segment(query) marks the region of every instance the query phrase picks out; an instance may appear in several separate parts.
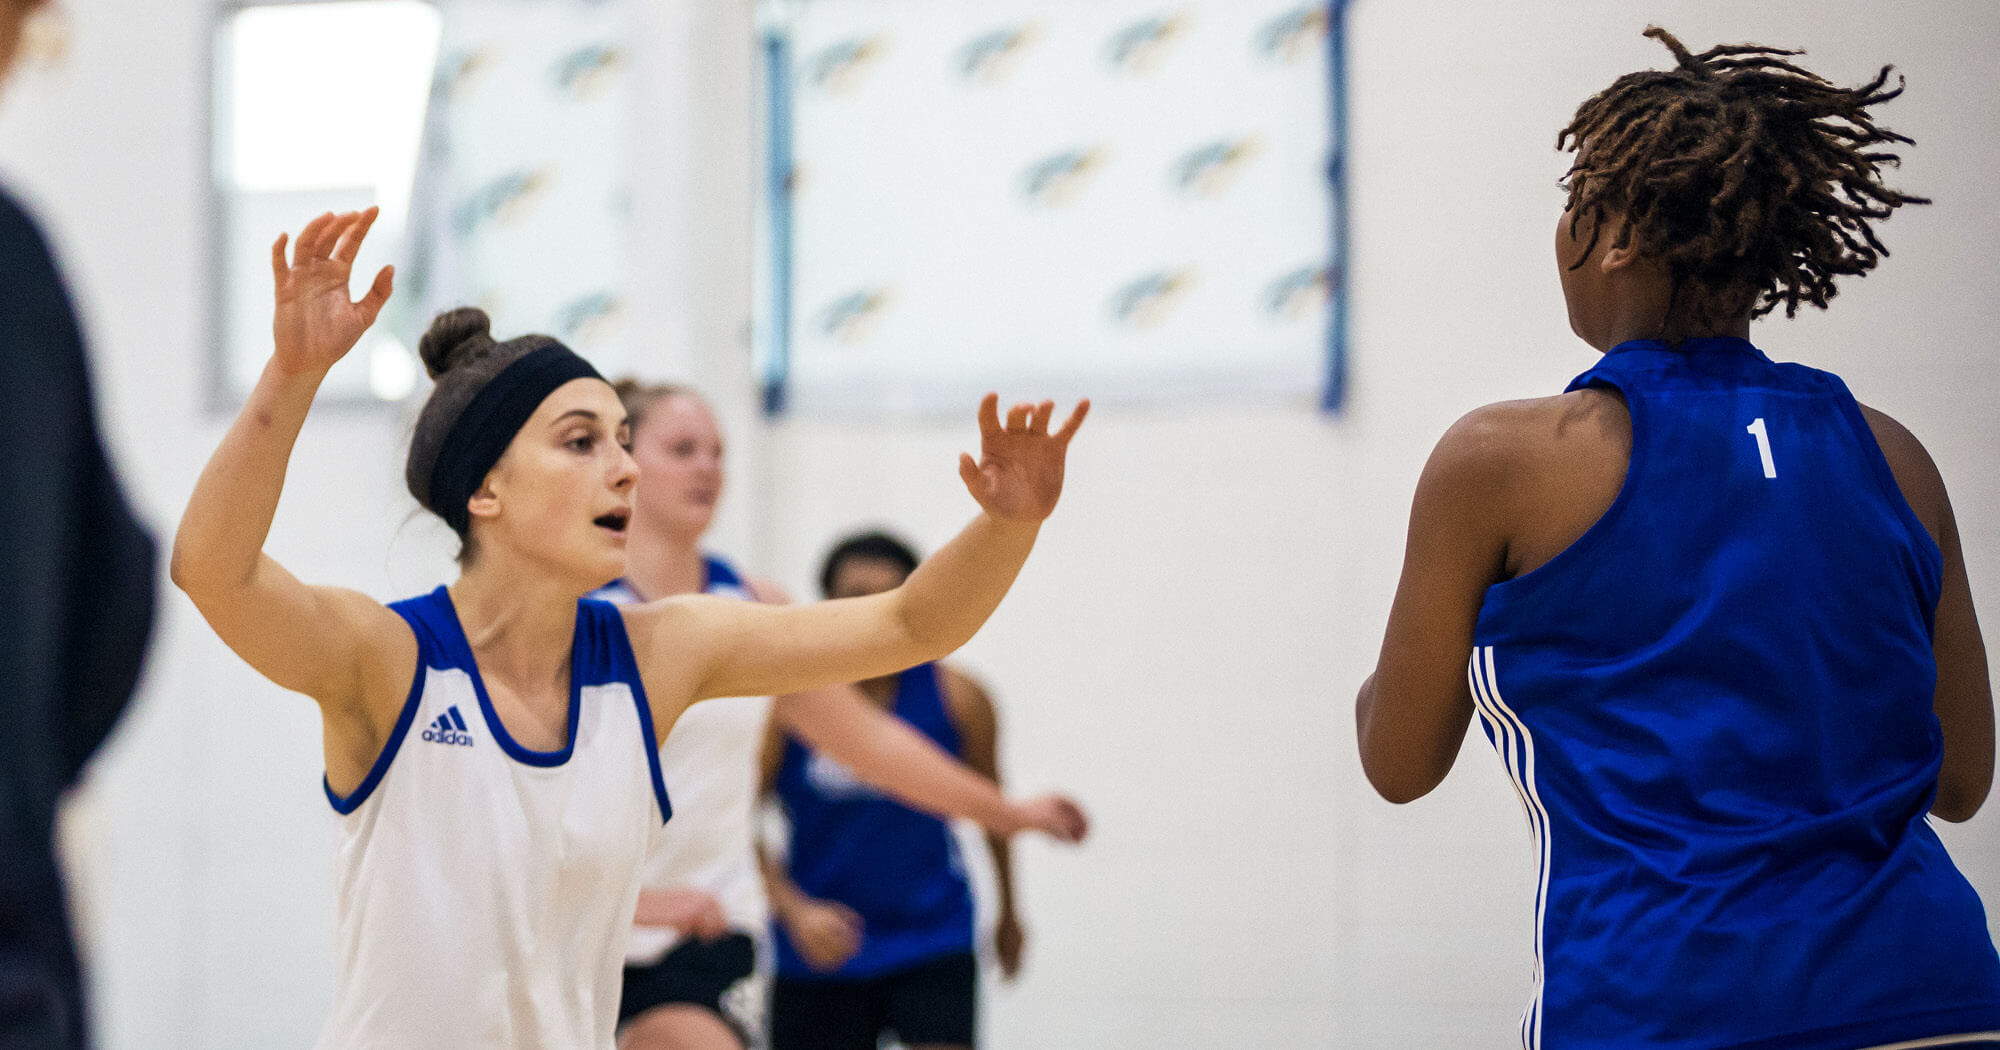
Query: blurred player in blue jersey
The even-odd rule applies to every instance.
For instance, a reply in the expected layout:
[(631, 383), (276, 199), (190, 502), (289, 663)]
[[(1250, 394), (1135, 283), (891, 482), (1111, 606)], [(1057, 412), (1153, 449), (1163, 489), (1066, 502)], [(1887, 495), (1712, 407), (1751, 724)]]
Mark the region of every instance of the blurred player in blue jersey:
[(1915, 198), (1884, 186), (1879, 173), (1905, 138), (1875, 124), (1872, 108), (1902, 93), (1887, 69), (1860, 88), (1840, 88), (1789, 61), (1794, 52), (1743, 44), (1694, 53), (1655, 27), (1675, 67), (1629, 74), (1583, 104), (1557, 142), (1576, 150), (1555, 245), (1572, 330), (1605, 356), (1559, 396), (1478, 408), (1443, 436), (1417, 485), (1404, 568), (1377, 668), (1356, 701), (1361, 755), (1369, 780), (1390, 801), (1413, 801), (1443, 780), (1476, 713), (1518, 790), (1537, 853), (1535, 996), (1521, 1023), (1524, 1047), (1840, 1050), (1988, 1045), (2000, 1039), (2000, 967), (1980, 900), (1946, 854), (1927, 817), (1963, 822), (1983, 804), (1993, 775), (1994, 724), (1987, 667), (1952, 511), (1937, 468), (1907, 429), (1853, 399), (1836, 375), (1771, 360), (1749, 340), (1751, 321), (1778, 308), (1825, 307), (1839, 278), (1864, 275), (1886, 254), (1872, 226)]
[[(877, 793), (829, 755), (773, 725), (765, 740), (763, 787), (781, 802), (790, 828), (787, 855), (763, 861), (772, 909), (776, 962), (770, 1011), (771, 1050), (873, 1050), (888, 1032), (912, 1050), (969, 1050), (977, 1044), (977, 974), (974, 901), (953, 832), (944, 821)], [(998, 731), (994, 705), (981, 685), (949, 664), (929, 663), (858, 685), (872, 701), (997, 783)], [(883, 533), (867, 532), (844, 539), (826, 558), (820, 581), (826, 598), (856, 598), (892, 589), (918, 567), (918, 557), (905, 543)], [(994, 947), (1003, 975), (1011, 980), (1020, 969), (1024, 935), (1016, 912), (1011, 854), (1006, 836), (988, 832), (998, 892)], [(1075, 839), (1085, 827), (1078, 809)]]

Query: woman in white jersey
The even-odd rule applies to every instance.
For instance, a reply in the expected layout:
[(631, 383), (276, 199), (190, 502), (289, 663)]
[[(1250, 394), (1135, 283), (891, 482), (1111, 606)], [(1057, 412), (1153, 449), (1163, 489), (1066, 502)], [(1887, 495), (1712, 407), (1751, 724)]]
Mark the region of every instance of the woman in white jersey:
[[(748, 984), (768, 911), (752, 840), (756, 763), (767, 725), (774, 722), (836, 757), (865, 781), (931, 811), (978, 820), (998, 842), (1020, 829), (1039, 829), (1068, 842), (1082, 838), (1085, 818), (1073, 802), (1055, 795), (1010, 804), (993, 781), (963, 764), (850, 686), (833, 686), (777, 698), (735, 698), (700, 704), (686, 712), (660, 750), (662, 773), (678, 809), (647, 865), (639, 907), (640, 924), (628, 949), (618, 1033), (620, 1050), (742, 1050), (745, 1032), (761, 1030), (762, 998)], [(696, 592), (772, 603), (788, 600), (772, 582), (744, 575), (701, 548), (725, 484), (723, 439), (711, 410), (694, 390), (673, 384), (647, 385), (626, 378), (615, 384), (627, 413), (639, 476), (628, 529), (626, 575), (591, 596), (624, 604)]]
[(272, 681), (315, 698), (322, 712), (327, 795), (342, 813), (335, 1005), (320, 1045), (345, 1050), (613, 1046), (621, 963), (647, 852), (672, 809), (659, 773), (657, 747), (685, 709), (702, 698), (778, 694), (869, 677), (940, 656), (964, 643), (1004, 597), (1060, 493), (1066, 448), (1087, 406), (1050, 434), (1051, 404), (1015, 406), (1002, 423), (992, 396), (981, 404), (982, 458), (961, 457), (960, 475), (983, 512), (902, 589), (874, 598), (791, 607), (691, 596), (623, 608), (578, 598), (622, 571), (636, 468), (625, 447), (625, 413), (613, 390), (581, 359), (547, 336), (494, 342), (476, 311), (450, 312), (434, 323), (419, 349), (437, 384), (415, 428), (406, 478), (414, 495), (463, 537), (462, 570), (453, 584), (389, 608), (353, 590), (303, 584), (262, 552), (295, 440), (326, 371), (352, 348), (390, 295), (392, 272), (385, 267), (359, 303), (348, 299), (349, 272), (375, 210), (313, 219), (287, 259), (285, 236), (273, 245), (275, 354), (196, 486), (177, 536), (171, 574), (229, 646)]

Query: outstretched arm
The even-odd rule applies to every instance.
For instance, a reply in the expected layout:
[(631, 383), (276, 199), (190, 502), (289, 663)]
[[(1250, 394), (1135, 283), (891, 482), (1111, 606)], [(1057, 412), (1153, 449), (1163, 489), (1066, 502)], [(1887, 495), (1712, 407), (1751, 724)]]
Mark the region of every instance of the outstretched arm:
[(1036, 829), (1064, 842), (1079, 842), (1087, 828), (1081, 809), (1068, 799), (1052, 796), (1015, 803), (1006, 799), (990, 770), (980, 768), (969, 751), (963, 764), (911, 726), (872, 703), (853, 686), (837, 685), (781, 696), (774, 705), (774, 722), (841, 762), (862, 781), (894, 795), (905, 804), (940, 816), (973, 819), (1000, 841), (1020, 831)]
[[(356, 343), (390, 294), (391, 271), (385, 267), (361, 302), (347, 298), (350, 267), (376, 211), (364, 212), (316, 217), (301, 233), (289, 264), (282, 234), (273, 246), (275, 351), (243, 409), (201, 475), (180, 525), (172, 555), (171, 576), (233, 650), (273, 682), (321, 700), (330, 730), (351, 719), (364, 695), (401, 697), (415, 659), (415, 641), (399, 617), (356, 591), (304, 585), (262, 551), (285, 480), (289, 457), (319, 385), (330, 368)], [(328, 742), (331, 775), (335, 748), (331, 735)]]
[(1059, 431), (1048, 430), (1054, 403), (1013, 406), (1003, 426), (992, 394), (981, 405), (982, 458), (962, 456), (960, 474), (983, 511), (959, 535), (917, 568), (900, 588), (877, 595), (782, 608), (703, 596), (681, 597), (630, 610), (626, 619), (651, 692), (692, 700), (713, 697), (791, 693), (826, 684), (865, 680), (941, 657), (962, 645), (989, 617), (1014, 580), (1061, 493), (1067, 446), (1087, 412), (1088, 402), (1080, 403)]

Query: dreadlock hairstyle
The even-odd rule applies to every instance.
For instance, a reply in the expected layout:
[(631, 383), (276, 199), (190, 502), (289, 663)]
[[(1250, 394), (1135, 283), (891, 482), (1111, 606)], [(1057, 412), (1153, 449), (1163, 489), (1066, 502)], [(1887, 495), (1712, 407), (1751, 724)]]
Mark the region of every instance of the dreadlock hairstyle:
[(1901, 205), (1931, 202), (1883, 186), (1879, 168), (1900, 163), (1899, 155), (1876, 148), (1914, 140), (1877, 126), (1867, 109), (1902, 94), (1903, 79), (1886, 89), (1892, 67), (1885, 65), (1870, 83), (1843, 89), (1785, 59), (1803, 53), (1751, 44), (1719, 45), (1695, 55), (1668, 31), (1651, 25), (1643, 35), (1660, 41), (1676, 57), (1676, 69), (1628, 73), (1581, 105), (1555, 145), (1577, 151), (1566, 179), (1571, 236), (1586, 215), (1593, 225), (1583, 259), (1595, 249), (1609, 212), (1623, 216), (1612, 247), (1631, 247), (1665, 267), (1672, 281), (1673, 304), (1683, 306), (1693, 324), (1767, 314), (1782, 304), (1791, 318), (1802, 302), (1824, 309), (1836, 292), (1835, 277), (1864, 275), (1889, 253), (1870, 227)]

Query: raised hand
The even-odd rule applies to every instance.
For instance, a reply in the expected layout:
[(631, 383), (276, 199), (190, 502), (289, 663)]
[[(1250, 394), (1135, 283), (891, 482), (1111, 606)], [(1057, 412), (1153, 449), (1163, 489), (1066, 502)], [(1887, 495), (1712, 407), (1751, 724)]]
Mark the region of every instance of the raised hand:
[(960, 476), (981, 508), (997, 519), (1038, 523), (1052, 512), (1061, 494), (1067, 446), (1090, 409), (1088, 400), (1080, 401), (1061, 428), (1051, 435), (1048, 427), (1055, 405), (1049, 400), (1038, 405), (1016, 404), (1010, 409), (1003, 427), (997, 411), (998, 395), (989, 393), (980, 404), (978, 416), (981, 433), (981, 454), (977, 462), (968, 454), (961, 454)]
[(1051, 794), (1009, 804), (1018, 826), (1017, 831), (1038, 830), (1063, 843), (1074, 844), (1082, 842), (1088, 833), (1088, 818), (1080, 805), (1070, 798)]
[(272, 247), (276, 307), (274, 313), (275, 363), (292, 374), (322, 374), (350, 351), (374, 320), (391, 293), (394, 267), (385, 266), (376, 276), (367, 294), (359, 302), (349, 300), (349, 280), (354, 259), (379, 210), (373, 206), (363, 212), (325, 213), (309, 222), (295, 241), (289, 265), (286, 256), (287, 235), (281, 234)]

